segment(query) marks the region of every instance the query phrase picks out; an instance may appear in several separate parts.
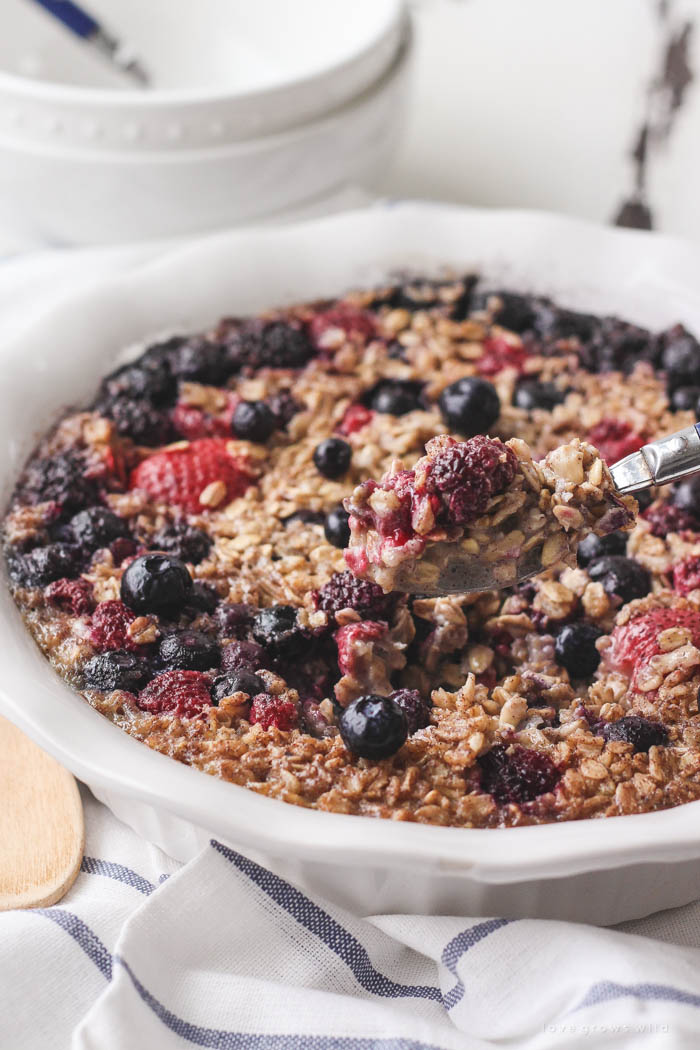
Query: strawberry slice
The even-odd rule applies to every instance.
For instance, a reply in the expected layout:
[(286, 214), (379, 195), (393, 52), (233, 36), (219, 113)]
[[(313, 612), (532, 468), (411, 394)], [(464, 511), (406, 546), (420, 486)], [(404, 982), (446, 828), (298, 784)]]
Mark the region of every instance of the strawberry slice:
[[(144, 490), (153, 500), (178, 506), (189, 513), (198, 513), (210, 508), (221, 506), (242, 495), (254, 480), (245, 470), (241, 463), (227, 451), (228, 441), (222, 438), (204, 438), (190, 442), (187, 446), (158, 452), (142, 461), (131, 473), (130, 488)], [(225, 487), (225, 493), (213, 503), (209, 502), (202, 503), (201, 498), (206, 489), (215, 482), (221, 482)]]
[(679, 627), (688, 629), (693, 644), (700, 648), (700, 612), (686, 608), (664, 608), (653, 609), (634, 618), (625, 624), (615, 627), (611, 635), (612, 645), (606, 655), (606, 661), (610, 667), (632, 677), (655, 656), (661, 652), (658, 642), (658, 634), (672, 627)]

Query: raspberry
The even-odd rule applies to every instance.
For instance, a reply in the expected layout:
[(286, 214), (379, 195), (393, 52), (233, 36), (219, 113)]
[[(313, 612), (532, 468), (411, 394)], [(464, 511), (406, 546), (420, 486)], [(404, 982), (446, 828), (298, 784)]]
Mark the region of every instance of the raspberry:
[(426, 485), (428, 492), (439, 494), (447, 504), (447, 518), (450, 523), (466, 525), (483, 513), (491, 497), (503, 491), (513, 480), (517, 467), (517, 460), (513, 452), (499, 440), (478, 435), (466, 441), (454, 444), (437, 453), (432, 463)]
[(93, 615), (89, 633), (89, 638), (94, 647), (100, 651), (128, 649), (137, 649), (136, 645), (129, 636), (127, 632), (128, 627), (136, 618), (136, 614), (122, 602), (118, 600), (108, 600), (98, 604)]
[(357, 336), (366, 341), (370, 340), (376, 334), (376, 327), (373, 318), (366, 312), (346, 304), (341, 304), (318, 314), (311, 320), (309, 328), (312, 340), (317, 347), (323, 349), (323, 336), (329, 329), (340, 329), (349, 336)]
[(659, 607), (635, 617), (630, 621), (613, 629), (612, 634), (612, 647), (607, 651), (605, 659), (611, 668), (634, 678), (639, 670), (661, 651), (657, 640), (660, 633), (671, 627), (679, 627), (687, 629), (694, 645), (700, 646), (700, 613), (692, 609)]
[(700, 588), (700, 557), (692, 555), (675, 564), (673, 571), (673, 586), (676, 591), (683, 596), (687, 595), (691, 591)]
[(388, 629), (387, 623), (379, 621), (363, 621), (363, 622), (347, 624), (336, 631), (334, 636), (338, 649), (338, 664), (342, 674), (352, 674), (355, 666), (369, 650), (372, 643), (384, 637)]
[(495, 746), (478, 760), (481, 776), (481, 784), (482, 790), (492, 795), (499, 804), (527, 802), (554, 789), (560, 777), (560, 772), (547, 755), (515, 744), (509, 751), (505, 745), (500, 744)]
[(145, 459), (132, 471), (129, 487), (145, 490), (153, 500), (176, 505), (191, 513), (201, 512), (206, 508), (200, 501), (200, 495), (209, 484), (218, 481), (224, 482), (226, 494), (222, 502), (228, 502), (243, 494), (253, 480), (227, 451), (227, 441), (222, 438), (206, 438), (191, 442), (186, 448), (159, 452)]
[(370, 619), (387, 619), (394, 603), (394, 596), (385, 594), (376, 583), (357, 579), (350, 571), (334, 573), (330, 580), (319, 590), (314, 592), (313, 599), (316, 608), (334, 614), (343, 609), (349, 608)]
[(177, 434), (191, 441), (209, 437), (231, 437), (230, 418), (224, 416), (215, 416), (191, 405), (179, 401), (172, 412), (172, 423)]
[(639, 450), (645, 444), (645, 439), (635, 432), (629, 423), (608, 418), (602, 420), (588, 431), (586, 439), (598, 449), (603, 459), (610, 465), (615, 463), (626, 456)]
[(73, 580), (62, 578), (53, 582), (47, 586), (44, 593), (47, 600), (53, 604), (65, 609), (77, 616), (90, 612), (94, 606), (93, 589), (91, 584), (86, 580), (81, 578)]
[(290, 700), (286, 700), (281, 697), (262, 693), (255, 696), (252, 701), (249, 718), (250, 724), (259, 724), (265, 729), (276, 728), (280, 730), (289, 730), (296, 727), (298, 723), (298, 713), (296, 705)]
[(165, 672), (157, 676), (138, 694), (137, 703), (140, 708), (153, 714), (174, 713), (181, 717), (194, 717), (211, 704), (210, 681), (206, 674), (197, 671), (175, 670)]
[(528, 351), (521, 343), (514, 344), (499, 335), (486, 339), (483, 345), (483, 354), (477, 363), (480, 374), (489, 376), (497, 374), (505, 368), (514, 368), (519, 375), (523, 372), (525, 362), (529, 356)]
[(642, 518), (649, 523), (652, 535), (663, 539), (670, 532), (679, 533), (685, 531), (698, 531), (698, 520), (685, 510), (670, 503), (664, 503), (654, 503), (641, 514)]
[(346, 436), (358, 431), (368, 424), (372, 419), (374, 415), (373, 411), (361, 404), (357, 403), (350, 405), (345, 412), (342, 420), (337, 429), (338, 431)]

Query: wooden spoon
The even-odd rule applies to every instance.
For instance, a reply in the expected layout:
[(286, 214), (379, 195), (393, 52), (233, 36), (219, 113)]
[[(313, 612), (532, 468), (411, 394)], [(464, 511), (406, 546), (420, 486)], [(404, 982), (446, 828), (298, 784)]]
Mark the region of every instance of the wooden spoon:
[(84, 825), (82, 805), (76, 782), (72, 775), (35, 744), (10, 722), (0, 716), (0, 911), (51, 905), (59, 900), (74, 882), (80, 867), (84, 845)]

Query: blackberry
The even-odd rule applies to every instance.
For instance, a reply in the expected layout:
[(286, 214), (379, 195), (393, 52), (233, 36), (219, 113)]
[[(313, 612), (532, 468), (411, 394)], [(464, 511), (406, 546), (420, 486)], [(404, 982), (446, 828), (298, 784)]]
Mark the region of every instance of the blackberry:
[(240, 401), (236, 406), (232, 416), (232, 430), (236, 437), (258, 443), (264, 443), (276, 429), (277, 423), (275, 416), (267, 405), (261, 401)]
[(440, 395), (438, 403), (443, 419), (449, 428), (465, 437), (487, 433), (500, 415), (501, 405), (495, 386), (487, 380), (476, 377), (465, 377), (447, 386)]
[(126, 522), (107, 508), (103, 506), (94, 506), (78, 512), (70, 521), (69, 527), (76, 543), (90, 551), (109, 546), (115, 539), (128, 537), (128, 527)]
[(294, 416), (299, 412), (303, 410), (304, 406), (297, 402), (290, 391), (283, 389), (269, 398), (267, 404), (275, 419), (277, 428), (281, 429), (285, 429)]
[[(482, 308), (490, 305), (492, 317), (500, 326), (518, 334), (533, 330), (536, 325), (537, 315), (535, 301), (529, 296), (503, 291), (486, 291), (480, 294), (479, 304)], [(494, 303), (494, 298), (499, 301)]]
[(675, 485), (672, 490), (671, 495), (671, 503), (680, 510), (684, 511), (693, 517), (700, 519), (700, 474), (696, 474)]
[(673, 411), (692, 411), (697, 415), (698, 403), (700, 399), (700, 386), (680, 386), (672, 392), (670, 399), (671, 407)]
[(560, 772), (547, 755), (515, 744), (509, 750), (504, 744), (497, 744), (477, 760), (480, 773), (482, 790), (492, 795), (499, 804), (516, 803), (520, 804), (532, 800), (545, 793), (553, 791), (560, 778)]
[(193, 670), (204, 671), (218, 666), (220, 661), (220, 650), (216, 641), (202, 632), (187, 629), (167, 635), (161, 640), (159, 647), (159, 656), (163, 666), (170, 670)]
[(286, 605), (276, 605), (258, 611), (253, 620), (252, 631), (254, 639), (269, 652), (275, 656), (285, 656), (298, 655), (300, 648), (305, 640), (304, 632), (297, 622), (297, 610), (294, 606)]
[(215, 614), (215, 621), (218, 629), (223, 637), (239, 638), (244, 636), (251, 624), (256, 611), (256, 607), (245, 603), (237, 603), (221, 602), (218, 607)]
[(66, 452), (32, 462), (25, 472), (20, 487), (20, 493), (23, 499), (32, 504), (53, 501), (60, 505), (63, 511), (74, 511), (97, 502), (98, 493), (95, 481), (85, 476), (85, 465), (80, 455), (74, 452)]
[(597, 670), (601, 657), (595, 643), (605, 632), (590, 623), (578, 622), (565, 625), (559, 632), (555, 641), (555, 654), (557, 662), (568, 671), (572, 679), (588, 678)]
[(169, 356), (170, 367), (174, 375), (181, 380), (217, 386), (223, 384), (228, 377), (230, 370), (226, 350), (222, 345), (210, 341), (204, 337), (196, 336), (180, 342), (172, 351)]
[(211, 586), (201, 581), (194, 581), (193, 584), (188, 604), (193, 610), (211, 614), (216, 610), (219, 602), (219, 597), (217, 591)]
[(340, 734), (348, 750), (360, 757), (377, 760), (391, 756), (402, 746), (408, 735), (407, 719), (400, 705), (389, 697), (370, 694), (358, 698), (342, 711), (339, 721)]
[(213, 542), (211, 537), (203, 530), (191, 525), (184, 519), (178, 519), (166, 525), (153, 535), (149, 542), (149, 546), (154, 550), (163, 551), (174, 555), (182, 561), (196, 565), (206, 558), (210, 551)]
[(422, 384), (416, 382), (404, 380), (382, 380), (375, 387), (370, 395), (369, 406), (373, 411), (383, 414), (391, 414), (397, 416), (402, 416), (421, 407), (420, 399)]
[(390, 694), (390, 698), (401, 708), (405, 717), (409, 736), (413, 735), (418, 730), (427, 726), (430, 719), (430, 705), (423, 698), (418, 690), (400, 689)]
[(347, 547), (350, 541), (349, 513), (341, 507), (337, 507), (329, 512), (325, 519), (324, 528), (324, 533), (326, 540), (334, 546), (341, 549)]
[(348, 443), (340, 438), (332, 437), (319, 443), (316, 447), (313, 454), (313, 461), (316, 468), (323, 477), (333, 480), (342, 477), (349, 468), (352, 456), (352, 448)]
[(97, 412), (112, 420), (118, 433), (123, 436), (131, 438), (135, 443), (149, 446), (163, 444), (171, 440), (175, 435), (169, 414), (153, 406), (149, 400), (142, 399), (117, 398), (110, 401), (97, 403)]
[(640, 563), (633, 559), (620, 555), (607, 555), (591, 562), (587, 567), (588, 574), (592, 580), (601, 582), (605, 591), (608, 595), (619, 599), (624, 604), (647, 595), (651, 588), (651, 580), (648, 572)]
[(334, 614), (344, 609), (353, 609), (364, 619), (387, 620), (390, 616), (397, 596), (384, 593), (378, 584), (358, 579), (349, 570), (341, 573), (334, 573), (328, 582), (321, 587), (314, 595), (315, 604), (318, 609)]
[(647, 330), (612, 317), (607, 317), (600, 321), (592, 337), (580, 350), (580, 359), (582, 366), (593, 372), (623, 371), (629, 373), (639, 360), (649, 361), (653, 365), (658, 365), (659, 353), (658, 340)]
[(23, 556), (20, 563), (20, 577), (27, 586), (43, 586), (61, 578), (69, 578), (76, 575), (80, 566), (80, 552), (76, 547), (63, 543), (55, 543), (36, 548)]
[(107, 692), (114, 690), (123, 690), (135, 693), (146, 685), (152, 675), (149, 665), (143, 658), (132, 652), (113, 650), (93, 656), (85, 665), (82, 672), (83, 681), (86, 688)]
[(310, 340), (299, 325), (282, 321), (266, 322), (258, 320), (252, 320), (245, 323), (231, 334), (227, 341), (227, 355), (230, 369), (236, 371), (243, 368), (256, 369), (261, 367), (282, 368), (299, 368), (304, 366), (314, 354), (314, 348)]
[(661, 336), (663, 347), (661, 358), (661, 366), (666, 371), (669, 390), (673, 392), (677, 387), (700, 385), (700, 343), (681, 326), (677, 326)]
[(627, 533), (617, 531), (603, 536), (598, 536), (593, 533), (588, 534), (579, 544), (577, 552), (577, 562), (579, 567), (586, 567), (589, 563), (606, 555), (625, 555), (627, 540)]
[(237, 692), (247, 693), (250, 698), (265, 692), (265, 682), (257, 675), (247, 671), (239, 671), (217, 677), (214, 681), (212, 691), (212, 703), (217, 706), (226, 696), (230, 696)]
[(635, 752), (648, 752), (652, 746), (662, 746), (668, 744), (668, 731), (664, 725), (641, 716), (629, 715), (621, 718), (616, 721), (603, 724), (602, 733), (606, 741), (624, 741), (632, 744)]
[(126, 605), (138, 613), (160, 613), (169, 614), (176, 613), (185, 606), (190, 597), (192, 588), (192, 579), (184, 563), (172, 555), (152, 553), (138, 557), (128, 566), (121, 579), (121, 598)]
[(122, 366), (104, 379), (100, 387), (99, 397), (101, 402), (109, 402), (117, 399), (144, 400), (156, 406), (165, 406), (173, 403), (177, 393), (177, 383), (166, 360), (159, 359), (154, 355), (150, 357), (145, 356), (136, 362)]

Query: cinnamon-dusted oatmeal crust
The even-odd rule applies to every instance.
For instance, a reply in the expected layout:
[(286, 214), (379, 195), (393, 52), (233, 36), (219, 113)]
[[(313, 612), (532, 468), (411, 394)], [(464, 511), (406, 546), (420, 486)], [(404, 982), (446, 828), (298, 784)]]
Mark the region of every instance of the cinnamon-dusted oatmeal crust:
[(590, 533), (602, 536), (621, 529), (629, 530), (634, 522), (636, 500), (617, 494), (609, 469), (593, 447), (577, 438), (547, 454), (543, 461), (534, 461), (528, 445), (517, 437), (505, 442), (477, 436), (463, 443), (443, 434), (427, 442), (426, 453), (409, 472), (398, 459), (380, 481), (363, 481), (343, 503), (350, 515), (351, 538), (345, 561), (357, 576), (375, 581), (384, 591), (405, 590), (415, 593), (439, 591), (440, 583), (456, 565), (467, 575), (477, 575), (483, 567), (501, 589), (513, 585), (519, 577), (519, 562), (526, 557), (541, 571), (558, 564), (575, 565), (578, 543)]
[[(384, 476), (399, 458), (409, 473), (434, 448), (490, 434), (516, 456), (518, 478), (527, 476), (568, 517), (568, 465), (557, 462), (561, 445), (576, 448), (588, 486), (572, 500), (584, 519), (608, 507), (607, 473), (591, 446), (610, 464), (645, 442), (694, 422), (684, 390), (700, 383), (683, 345), (700, 346), (680, 327), (656, 335), (624, 322), (566, 311), (543, 299), (483, 291), (473, 278), (438, 282), (417, 280), (272, 312), (259, 320), (226, 319), (205, 334), (162, 341), (105, 380), (90, 408), (69, 414), (42, 443), (20, 479), (4, 523), (4, 543), (13, 593), (31, 633), (58, 671), (102, 714), (156, 751), (264, 794), (316, 809), (466, 827), (497, 827), (648, 811), (700, 798), (700, 493), (690, 482), (658, 497), (627, 534), (622, 516), (611, 535), (585, 537), (574, 566), (556, 560), (532, 581), (496, 592), (428, 598), (391, 592), (352, 576), (343, 559), (350, 532), (342, 503), (367, 480)], [(493, 414), (487, 426), (472, 426), (469, 386), (478, 378)], [(350, 721), (369, 692), (385, 722)], [(362, 758), (363, 732), (373, 749), (384, 743), (386, 758)], [(484, 539), (500, 527), (491, 504), (485, 510)]]

